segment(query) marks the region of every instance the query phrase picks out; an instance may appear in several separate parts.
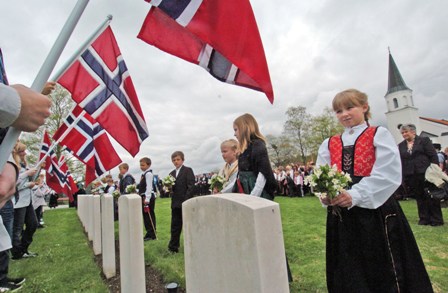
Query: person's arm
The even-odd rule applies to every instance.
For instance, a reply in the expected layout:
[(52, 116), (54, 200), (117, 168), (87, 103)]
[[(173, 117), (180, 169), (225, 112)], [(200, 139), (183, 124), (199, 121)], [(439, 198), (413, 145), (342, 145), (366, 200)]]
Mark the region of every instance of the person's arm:
[(428, 137), (422, 137), (423, 146), (425, 155), (429, 158), (430, 163), (439, 164), (437, 153), (431, 141)]
[(4, 167), (0, 174), (0, 208), (14, 195), (16, 187), (16, 179), (17, 173), (16, 169), (14, 165), (7, 163)]
[(153, 191), (153, 184), (152, 186), (153, 179), (153, 175), (151, 172), (147, 172), (145, 175), (146, 183), (145, 201), (146, 204), (149, 204)]
[(235, 172), (229, 177), (228, 182), (225, 187), (221, 190), (221, 193), (231, 193), (235, 184), (237, 177), (238, 172)]
[(194, 196), (193, 191), (194, 193), (195, 179), (195, 178), (193, 170), (190, 168), (186, 168), (187, 170), (186, 174), (187, 178), (186, 180), (187, 184), (186, 198), (188, 199), (193, 197)]
[(351, 206), (357, 206), (370, 209), (375, 209), (382, 205), (393, 193), (401, 185), (402, 175), (401, 161), (398, 149), (392, 136), (388, 130), (382, 127), (378, 127), (376, 134), (374, 138), (375, 154), (376, 159), (373, 167), (370, 176), (365, 177), (358, 183), (353, 185), (351, 189), (346, 192), (351, 196), (352, 204)]
[(259, 172), (256, 180), (255, 185), (250, 194), (251, 195), (255, 196), (260, 197), (263, 191), (264, 187), (266, 183), (266, 179), (262, 173), (260, 172)]
[[(251, 195), (261, 196), (262, 191), (267, 187), (268, 189), (272, 188), (277, 185), (277, 183), (274, 178), (265, 143), (261, 140), (255, 140), (253, 143), (252, 156), (251, 154), (254, 164), (254, 169), (257, 173), (257, 178), (256, 183), (254, 188), (251, 192)], [(264, 176), (260, 176), (261, 173)], [(288, 174), (285, 176), (289, 176)]]
[(17, 91), (13, 88), (9, 86), (0, 83), (0, 98), (1, 102), (0, 111), (0, 127), (5, 128), (9, 126), (16, 120), (20, 113), (21, 106), (21, 102), (20, 97)]

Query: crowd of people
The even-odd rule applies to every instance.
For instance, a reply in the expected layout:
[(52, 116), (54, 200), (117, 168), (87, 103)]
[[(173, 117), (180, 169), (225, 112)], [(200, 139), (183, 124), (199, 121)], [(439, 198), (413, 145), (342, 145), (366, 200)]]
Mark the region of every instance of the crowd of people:
[[(42, 224), (42, 202), (38, 198), (38, 191), (43, 184), (38, 178), (38, 171), (32, 168), (28, 168), (26, 160), (26, 148), (21, 142), (17, 142), (12, 153), (1, 153), (9, 157), (7, 163), (0, 168), (0, 292), (12, 292), (20, 289), (25, 281), (24, 277), (11, 278), (8, 274), (10, 255), (18, 260), (28, 257), (34, 257), (37, 255), (28, 249), (33, 241), (33, 236), (38, 226)], [(0, 49), (0, 145), (4, 143), (3, 141), (8, 132), (8, 127), (13, 127), (19, 131), (34, 132), (45, 123), (45, 119), (50, 116), (51, 100), (46, 96), (55, 88), (55, 83), (47, 83), (41, 94), (22, 85), (8, 85), (2, 54)], [(37, 219), (35, 208), (36, 208), (41, 220)], [(34, 187), (36, 192), (32, 191)]]

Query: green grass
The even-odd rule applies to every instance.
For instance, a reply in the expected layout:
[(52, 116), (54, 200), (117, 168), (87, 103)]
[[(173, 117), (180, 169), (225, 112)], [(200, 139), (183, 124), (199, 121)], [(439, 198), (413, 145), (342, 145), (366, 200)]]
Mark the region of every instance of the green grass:
[(94, 261), (94, 256), (74, 209), (57, 209), (44, 212), (46, 228), (37, 230), (32, 244), (30, 247), (30, 251), (38, 253), (38, 256), (34, 258), (17, 260), (10, 260), (10, 267), (9, 276), (14, 277), (24, 277), (27, 279), (23, 289), (19, 292), (108, 292), (107, 287), (102, 279), (100, 270)]
[[(22, 292), (108, 292), (100, 277), (100, 270), (93, 261), (93, 253), (90, 249), (79, 222), (73, 209), (59, 209), (46, 212), (44, 217), (48, 228), (38, 230), (31, 250), (40, 253), (37, 258), (11, 262), (10, 276), (27, 276), (27, 281)], [(325, 211), (315, 197), (298, 198), (276, 197), (276, 201), (280, 204), (282, 217), (285, 246), (294, 280), (291, 286), (291, 292), (326, 292), (325, 275)], [(416, 238), (433, 285), (435, 292), (448, 292), (448, 225), (441, 227), (420, 226), (416, 224), (418, 220), (415, 201), (400, 202)], [(167, 253), (167, 246), (170, 235), (170, 200), (158, 198), (156, 204), (156, 213), (159, 240), (145, 242), (145, 262), (158, 270), (164, 276), (165, 282), (178, 282), (185, 288), (183, 244), (181, 247), (181, 253), (172, 255)], [(444, 218), (448, 220), (448, 209), (443, 209)]]

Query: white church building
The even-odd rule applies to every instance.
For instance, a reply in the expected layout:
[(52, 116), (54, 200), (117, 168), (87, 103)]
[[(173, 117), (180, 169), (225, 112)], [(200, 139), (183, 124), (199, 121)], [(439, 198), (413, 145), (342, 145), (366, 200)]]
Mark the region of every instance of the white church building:
[(407, 124), (411, 123), (415, 125), (417, 130), (417, 135), (429, 137), (433, 143), (437, 143), (441, 144), (442, 148), (448, 147), (448, 121), (443, 119), (437, 119), (419, 116), (418, 108), (415, 107), (413, 98), (412, 91), (405, 83), (392, 56), (389, 51), (388, 89), (385, 96), (387, 107), (386, 117), (387, 119), (387, 127), (394, 137), (397, 143), (401, 142), (403, 138), (398, 128), (400, 124)]

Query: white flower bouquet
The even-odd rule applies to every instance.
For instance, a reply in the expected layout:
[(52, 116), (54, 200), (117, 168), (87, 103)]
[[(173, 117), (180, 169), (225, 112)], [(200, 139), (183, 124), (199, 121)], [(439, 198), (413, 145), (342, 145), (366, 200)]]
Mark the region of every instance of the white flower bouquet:
[(135, 184), (130, 184), (132, 185), (128, 185), (126, 188), (126, 193), (130, 194), (133, 193), (137, 193), (137, 188)]
[(120, 196), (121, 195), (119, 190), (115, 190), (112, 192), (112, 196), (116, 199), (118, 199)]
[[(331, 167), (328, 165), (323, 165), (315, 168), (313, 174), (305, 177), (305, 184), (309, 184), (313, 189), (316, 196), (320, 198), (327, 198), (331, 200), (335, 198), (347, 187), (352, 180), (349, 174), (339, 171), (335, 165)], [(337, 215), (341, 218), (340, 212), (340, 208), (337, 206), (333, 206), (333, 214)]]
[(225, 182), (225, 178), (220, 175), (216, 174), (215, 174), (208, 180), (208, 184), (210, 184), (210, 190), (213, 191), (216, 189), (219, 193), (223, 188), (223, 186)]
[(169, 189), (171, 189), (175, 184), (176, 179), (171, 175), (170, 175), (166, 176), (166, 177), (162, 179), (162, 185), (168, 188)]

